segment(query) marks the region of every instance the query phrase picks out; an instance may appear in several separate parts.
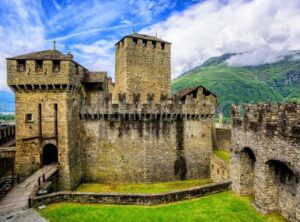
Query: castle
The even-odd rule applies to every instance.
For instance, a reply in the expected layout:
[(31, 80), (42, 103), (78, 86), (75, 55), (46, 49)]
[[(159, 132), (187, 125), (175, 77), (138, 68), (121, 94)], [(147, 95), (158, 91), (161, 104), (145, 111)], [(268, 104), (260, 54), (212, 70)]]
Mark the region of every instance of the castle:
[(201, 86), (181, 91), (175, 95), (171, 95), (170, 78), (171, 43), (165, 41), (156, 37), (133, 33), (122, 38), (115, 46), (115, 85), (105, 72), (91, 72), (83, 66), (73, 60), (73, 55), (69, 53), (65, 55), (55, 49), (26, 54), (7, 59), (8, 85), (14, 90), (16, 97), (16, 149), (15, 174), (27, 175), (48, 164), (57, 162), (59, 170), (59, 186), (61, 190), (71, 190), (75, 188), (82, 182), (115, 183), (144, 183), (202, 178), (210, 178), (210, 159), (215, 135), (214, 126), (214, 119), (216, 103), (216, 96)]

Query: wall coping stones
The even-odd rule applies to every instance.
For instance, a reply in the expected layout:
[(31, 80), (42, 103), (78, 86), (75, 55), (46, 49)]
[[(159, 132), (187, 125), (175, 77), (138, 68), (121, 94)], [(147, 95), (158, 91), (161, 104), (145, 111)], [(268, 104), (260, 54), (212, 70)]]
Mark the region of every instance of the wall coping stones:
[(65, 191), (57, 192), (41, 196), (34, 197), (29, 199), (29, 205), (36, 207), (42, 204), (46, 204), (66, 202), (81, 203), (90, 203), (109, 204), (132, 205), (156, 205), (163, 204), (195, 198), (217, 193), (227, 191), (231, 189), (231, 181), (225, 181), (227, 182), (215, 183), (211, 184), (197, 187), (190, 188), (190, 189), (174, 191), (165, 193), (155, 194), (131, 194), (109, 193), (80, 192)]

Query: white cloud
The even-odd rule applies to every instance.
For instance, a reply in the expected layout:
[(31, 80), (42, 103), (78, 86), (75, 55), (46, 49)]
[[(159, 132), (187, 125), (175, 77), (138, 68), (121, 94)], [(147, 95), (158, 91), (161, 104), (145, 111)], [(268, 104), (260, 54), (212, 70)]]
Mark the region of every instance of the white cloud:
[[(166, 20), (139, 31), (153, 35), (157, 31), (159, 37), (172, 42), (172, 74), (173, 78), (187, 70), (201, 64), (210, 57), (228, 53), (235, 53), (248, 52), (233, 57), (227, 62), (232, 65), (246, 65), (277, 61), (279, 57), (286, 54), (288, 50), (300, 49), (300, 0), (225, 0), (207, 0), (203, 2), (196, 3), (182, 12), (175, 12)], [(57, 33), (57, 37), (59, 49), (68, 49), (74, 54), (75, 59), (91, 70), (98, 70), (109, 71), (111, 76), (114, 72), (114, 43), (118, 41), (116, 36), (127, 34), (131, 29), (131, 23), (134, 21), (136, 28), (153, 23), (163, 12), (175, 6), (175, 0), (141, 0), (85, 1), (77, 0), (61, 2), (56, 0), (52, 0), (56, 10), (46, 15), (41, 0), (1, 0), (1, 6), (5, 12), (0, 15), (0, 89), (7, 89), (6, 82), (6, 62), (4, 58), (30, 52), (51, 48), (53, 33)]]
[(290, 0), (286, 1), (278, 0), (255, 0), (251, 1), (241, 0), (230, 0), (225, 4), (220, 1), (214, 0), (209, 0), (194, 5), (183, 12), (174, 14), (165, 21), (154, 25), (140, 31), (151, 34), (158, 30), (159, 37), (172, 42), (172, 76), (173, 78), (193, 67), (201, 64), (210, 57), (220, 55), (226, 53), (234, 53), (249, 52), (243, 55), (237, 55), (228, 62), (233, 65), (253, 65), (277, 61), (280, 56), (286, 55), (288, 50), (300, 49), (300, 25), (300, 0)]
[(256, 49), (253, 51), (240, 54), (233, 56), (229, 59), (227, 60), (227, 64), (233, 66), (253, 66), (262, 64), (273, 63), (281, 60), (285, 55), (288, 55), (292, 52), (285, 50), (275, 50), (270, 47), (261, 47), (263, 48)]
[(106, 40), (100, 40), (95, 42), (91, 44), (77, 44), (72, 46), (71, 48), (72, 52), (75, 56), (74, 59), (77, 60), (83, 61), (82, 65), (86, 67), (91, 71), (107, 71), (110, 76), (113, 77), (111, 73), (114, 73), (114, 44), (117, 40), (113, 38), (112, 39)]
[(44, 35), (45, 33), (44, 27), (40, 18), (39, 9), (40, 11), (41, 6), (39, 1), (30, 1), (6, 0), (1, 1), (2, 7), (5, 7), (7, 9), (5, 14), (0, 14), (0, 80), (0, 90), (9, 90), (6, 81), (6, 58), (9, 57), (15, 56), (22, 53), (36, 51), (44, 49), (47, 42)]

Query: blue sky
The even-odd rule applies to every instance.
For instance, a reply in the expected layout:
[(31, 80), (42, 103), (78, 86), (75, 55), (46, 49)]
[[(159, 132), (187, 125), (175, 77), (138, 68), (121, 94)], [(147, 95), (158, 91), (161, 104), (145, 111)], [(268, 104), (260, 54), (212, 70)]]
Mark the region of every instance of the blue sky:
[(133, 23), (136, 32), (153, 35), (157, 32), (159, 37), (172, 42), (172, 74), (173, 78), (193, 67), (202, 63), (211, 56), (218, 56), (224, 53), (239, 52), (248, 52), (242, 57), (237, 57), (228, 62), (232, 65), (249, 65), (276, 61), (281, 56), (287, 54), (289, 50), (300, 49), (300, 0), (207, 0), (203, 1), (181, 0), (32, 0), (1, 0), (0, 9), (0, 89), (8, 90), (6, 83), (6, 63), (5, 58), (34, 51), (52, 48), (52, 43), (54, 36), (57, 41), (57, 48), (64, 53), (71, 52), (76, 60), (92, 71), (108, 71), (110, 76), (114, 77), (114, 44), (123, 36), (132, 32)]

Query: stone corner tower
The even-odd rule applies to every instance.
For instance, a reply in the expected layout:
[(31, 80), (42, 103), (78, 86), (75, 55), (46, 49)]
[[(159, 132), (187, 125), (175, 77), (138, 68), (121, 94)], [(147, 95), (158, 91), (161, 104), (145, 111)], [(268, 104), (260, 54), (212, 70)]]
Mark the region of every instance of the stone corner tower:
[(142, 103), (147, 103), (150, 95), (155, 103), (160, 103), (160, 98), (170, 96), (171, 92), (170, 84), (171, 76), (170, 64), (171, 54), (171, 43), (165, 41), (156, 37), (134, 33), (124, 37), (118, 42), (115, 45), (115, 59), (116, 63), (115, 68), (115, 86), (113, 98), (115, 104), (118, 100), (119, 95), (126, 95), (126, 103), (132, 103), (134, 96), (139, 94), (139, 98)]
[(71, 54), (66, 55), (56, 50), (46, 50), (38, 52), (31, 53), (7, 59), (7, 80), (10, 87), (15, 92), (16, 100), (16, 150), (15, 173), (25, 176), (48, 164), (57, 163), (60, 175), (59, 180), (60, 188), (67, 190), (74, 188), (80, 182), (80, 151), (78, 147), (79, 135), (79, 107), (81, 80), (87, 71), (86, 69), (74, 61)]

